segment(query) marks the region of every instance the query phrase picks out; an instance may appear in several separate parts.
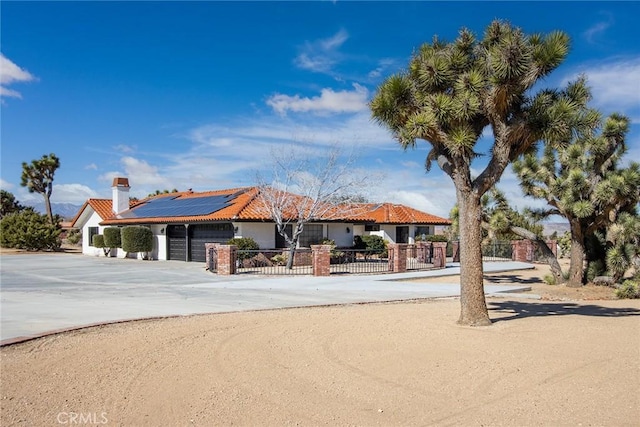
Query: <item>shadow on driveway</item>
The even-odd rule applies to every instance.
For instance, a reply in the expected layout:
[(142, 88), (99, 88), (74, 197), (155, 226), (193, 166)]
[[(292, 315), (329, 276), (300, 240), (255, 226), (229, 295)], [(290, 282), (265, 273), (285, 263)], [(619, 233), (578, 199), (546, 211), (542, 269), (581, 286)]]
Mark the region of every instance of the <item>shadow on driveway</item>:
[(512, 315), (492, 319), (493, 322), (505, 321), (533, 317), (551, 316), (572, 315), (606, 317), (639, 316), (640, 310), (635, 308), (618, 308), (606, 307), (595, 305), (587, 305), (570, 302), (535, 303), (512, 301), (493, 301), (488, 304), (489, 312), (498, 313), (511, 314)]

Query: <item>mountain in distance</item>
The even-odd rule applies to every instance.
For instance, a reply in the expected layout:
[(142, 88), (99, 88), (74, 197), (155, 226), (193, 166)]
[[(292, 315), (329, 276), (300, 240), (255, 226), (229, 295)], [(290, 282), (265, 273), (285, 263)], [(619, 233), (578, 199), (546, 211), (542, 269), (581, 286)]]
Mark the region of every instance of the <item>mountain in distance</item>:
[[(74, 218), (82, 206), (83, 205), (79, 205), (68, 203), (53, 203), (51, 204), (53, 215), (59, 215), (65, 219), (70, 220)], [(33, 207), (36, 211), (45, 215), (46, 211), (44, 201), (40, 202), (23, 203), (25, 206), (29, 206)]]
[(543, 236), (551, 236), (555, 231), (557, 234), (557, 236), (562, 236), (565, 232), (570, 231), (570, 227), (568, 222), (552, 222), (544, 223), (543, 221)]

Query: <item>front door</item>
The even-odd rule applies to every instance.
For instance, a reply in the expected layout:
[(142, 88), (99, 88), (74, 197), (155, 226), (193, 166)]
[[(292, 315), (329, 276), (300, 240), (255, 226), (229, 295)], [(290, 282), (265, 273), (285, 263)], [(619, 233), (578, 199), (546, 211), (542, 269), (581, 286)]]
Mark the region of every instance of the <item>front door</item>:
[(409, 235), (409, 226), (397, 226), (396, 229), (396, 236), (395, 243), (408, 243)]

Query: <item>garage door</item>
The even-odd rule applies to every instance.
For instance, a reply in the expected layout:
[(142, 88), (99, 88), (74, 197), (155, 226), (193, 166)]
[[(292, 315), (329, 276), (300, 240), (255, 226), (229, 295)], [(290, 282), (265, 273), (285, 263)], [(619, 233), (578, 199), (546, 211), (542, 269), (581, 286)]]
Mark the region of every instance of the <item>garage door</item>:
[(190, 242), (190, 260), (196, 262), (206, 262), (205, 243), (225, 243), (230, 239), (234, 237), (233, 225), (230, 223), (218, 223), (216, 224), (205, 224), (191, 225), (189, 226)]
[(177, 260), (186, 261), (186, 227), (183, 225), (169, 225), (167, 228), (167, 235), (169, 244), (168, 257), (169, 260)]

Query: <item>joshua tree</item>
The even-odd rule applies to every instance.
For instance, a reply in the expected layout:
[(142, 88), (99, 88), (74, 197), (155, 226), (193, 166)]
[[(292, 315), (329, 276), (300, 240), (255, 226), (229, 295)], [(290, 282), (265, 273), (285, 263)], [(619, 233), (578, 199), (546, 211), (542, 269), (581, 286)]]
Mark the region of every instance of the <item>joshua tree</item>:
[(43, 155), (41, 159), (32, 161), (30, 165), (23, 161), (22, 165), (21, 186), (25, 186), (31, 193), (35, 192), (43, 195), (45, 203), (46, 213), (51, 224), (54, 224), (54, 218), (52, 212), (50, 198), (52, 191), (52, 187), (55, 171), (61, 166), (58, 157), (52, 153), (48, 155)]
[[(569, 140), (573, 126), (569, 121), (580, 119), (570, 112), (583, 101), (571, 91), (544, 90), (532, 94), (533, 86), (560, 65), (569, 51), (568, 35), (558, 31), (543, 35), (525, 35), (520, 29), (505, 22), (494, 21), (487, 28), (481, 41), (468, 29), (462, 29), (455, 41), (447, 43), (435, 37), (431, 43), (425, 43), (414, 53), (407, 70), (392, 76), (382, 83), (370, 104), (373, 118), (389, 129), (403, 148), (416, 148), (418, 140), (425, 140), (430, 146), (425, 165), (428, 172), (433, 160), (454, 181), (460, 215), (461, 263), (461, 313), (458, 323), (468, 325), (489, 325), (490, 321), (484, 295), (481, 246), (482, 236), (482, 196), (497, 183), (507, 165), (529, 150), (540, 140), (550, 138), (554, 141)], [(490, 155), (484, 168), (473, 161), (482, 155), (476, 147), (486, 127), (490, 130), (494, 142), (489, 149), (481, 149)], [(473, 177), (471, 164), (480, 173)]]
[[(544, 215), (560, 215), (569, 220), (571, 235), (570, 264), (568, 286), (578, 287), (583, 285), (584, 279), (585, 244), (598, 231), (605, 230), (618, 219), (623, 212), (634, 213), (636, 206), (640, 201), (640, 163), (632, 162), (626, 167), (620, 167), (620, 161), (626, 151), (625, 137), (629, 126), (629, 119), (614, 113), (605, 122), (599, 135), (595, 130), (577, 134), (569, 145), (545, 145), (541, 158), (532, 152), (514, 164), (514, 169), (520, 178), (524, 193), (533, 197), (545, 200), (550, 208), (540, 213)], [(581, 81), (582, 90), (588, 92), (585, 83)], [(613, 252), (611, 262), (616, 258)]]

